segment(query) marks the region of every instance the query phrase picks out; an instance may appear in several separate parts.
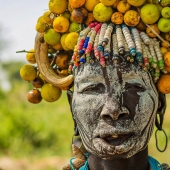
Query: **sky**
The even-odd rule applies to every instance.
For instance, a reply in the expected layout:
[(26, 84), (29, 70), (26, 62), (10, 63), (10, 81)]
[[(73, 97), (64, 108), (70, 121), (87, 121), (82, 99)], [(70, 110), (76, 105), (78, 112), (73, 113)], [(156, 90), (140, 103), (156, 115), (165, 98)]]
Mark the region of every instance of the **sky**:
[(25, 61), (26, 61), (26, 53), (16, 53), (16, 51), (25, 50), (27, 51), (34, 48), (34, 43), (36, 32), (35, 27), (37, 20), (44, 12), (48, 10), (48, 4), (49, 0), (10, 0), (8, 1), (4, 0), (0, 0), (0, 38), (5, 41), (3, 50), (0, 51), (0, 61), (18, 60)]

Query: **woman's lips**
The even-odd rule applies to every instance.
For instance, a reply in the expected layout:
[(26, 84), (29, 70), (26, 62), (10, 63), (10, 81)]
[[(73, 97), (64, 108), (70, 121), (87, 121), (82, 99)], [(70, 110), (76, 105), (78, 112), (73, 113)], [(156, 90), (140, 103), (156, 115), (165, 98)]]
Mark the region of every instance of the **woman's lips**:
[[(120, 135), (115, 134), (108, 136), (103, 138), (101, 138), (109, 144), (114, 146), (118, 146), (122, 144), (123, 142), (127, 140), (133, 136), (133, 134), (126, 134)], [(99, 136), (98, 138), (100, 138)]]

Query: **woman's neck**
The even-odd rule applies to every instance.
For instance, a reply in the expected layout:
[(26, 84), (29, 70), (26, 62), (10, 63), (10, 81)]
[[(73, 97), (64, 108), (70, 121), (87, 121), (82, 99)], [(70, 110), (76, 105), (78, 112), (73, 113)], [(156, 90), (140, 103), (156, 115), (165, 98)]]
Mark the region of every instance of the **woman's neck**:
[(138, 153), (131, 157), (126, 159), (126, 158), (117, 159), (111, 160), (104, 160), (100, 158), (95, 156), (96, 155), (89, 155), (88, 162), (89, 162), (89, 166), (90, 170), (149, 170), (150, 168), (148, 160), (148, 152), (147, 147), (146, 149)]

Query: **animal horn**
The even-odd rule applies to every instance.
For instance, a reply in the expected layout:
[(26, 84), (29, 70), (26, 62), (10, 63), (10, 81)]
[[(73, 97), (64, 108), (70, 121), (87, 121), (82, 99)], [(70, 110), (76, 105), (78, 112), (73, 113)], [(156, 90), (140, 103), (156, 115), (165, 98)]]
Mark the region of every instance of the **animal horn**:
[(60, 88), (65, 90), (68, 89), (69, 85), (73, 82), (73, 75), (69, 75), (69, 76), (62, 78), (64, 77), (59, 77), (54, 71), (50, 65), (48, 58), (48, 44), (45, 42), (40, 42), (40, 41), (43, 37), (43, 33), (37, 33), (37, 35), (35, 39), (35, 48), (34, 46), (35, 52), (35, 56), (38, 67), (40, 72), (44, 78), (48, 83), (50, 83), (55, 86), (60, 87)]

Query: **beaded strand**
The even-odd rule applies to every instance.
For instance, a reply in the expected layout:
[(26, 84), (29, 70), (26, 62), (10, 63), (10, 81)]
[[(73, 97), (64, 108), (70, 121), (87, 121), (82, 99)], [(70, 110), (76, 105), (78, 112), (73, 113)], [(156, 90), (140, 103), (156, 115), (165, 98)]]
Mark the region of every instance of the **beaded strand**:
[(144, 32), (140, 32), (140, 36), (143, 41), (145, 45), (149, 45), (150, 43), (150, 39), (148, 35)]
[(124, 52), (124, 45), (125, 43), (124, 42), (122, 30), (120, 25), (116, 25), (116, 32), (118, 44), (118, 48), (119, 54), (123, 54)]
[(101, 27), (99, 38), (98, 46), (98, 50), (101, 51), (103, 50), (102, 42), (105, 34), (105, 32), (107, 28), (107, 24), (105, 23), (103, 23)]
[(118, 62), (119, 53), (118, 48), (118, 43), (117, 38), (115, 30), (114, 33), (112, 35), (113, 51), (113, 55), (112, 59), (114, 64), (117, 64)]
[(130, 52), (130, 54), (134, 57), (136, 54), (135, 44), (132, 39), (132, 37), (128, 28), (125, 24), (122, 24), (122, 29), (124, 36), (129, 48)]

